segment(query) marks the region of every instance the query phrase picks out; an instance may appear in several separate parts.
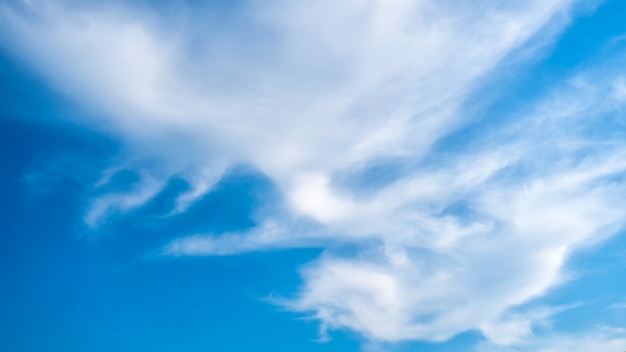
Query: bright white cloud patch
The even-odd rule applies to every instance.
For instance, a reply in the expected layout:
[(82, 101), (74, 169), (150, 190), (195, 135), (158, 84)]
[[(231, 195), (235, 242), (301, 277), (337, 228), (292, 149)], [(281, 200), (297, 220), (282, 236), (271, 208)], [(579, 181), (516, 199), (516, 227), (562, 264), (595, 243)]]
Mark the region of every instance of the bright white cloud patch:
[[(468, 109), (468, 99), (479, 91), (486, 77), (514, 68), (512, 54), (529, 56), (567, 24), (571, 1), (545, 0), (464, 3), (456, 1), (329, 1), (301, 2), (281, 0), (267, 2), (249, 2), (229, 15), (239, 30), (217, 23), (204, 23), (201, 11), (175, 21), (121, 6), (87, 5), (80, 7), (34, 3), (27, 9), (4, 5), (0, 9), (5, 44), (26, 60), (60, 90), (94, 110), (99, 118), (79, 123), (105, 128), (124, 137), (134, 149), (148, 150), (160, 160), (157, 166), (140, 166), (145, 176), (136, 189), (124, 194), (107, 194), (95, 200), (84, 220), (94, 227), (112, 213), (138, 208), (155, 196), (173, 175), (185, 177), (193, 188), (179, 198), (171, 214), (180, 213), (211, 189), (229, 163), (249, 162), (274, 181), (286, 201), (280, 215), (268, 211), (257, 228), (243, 233), (185, 237), (171, 243), (164, 252), (176, 255), (219, 255), (286, 247), (323, 246), (329, 250), (302, 270), (304, 284), (295, 298), (280, 302), (294, 311), (311, 313), (330, 329), (352, 329), (375, 341), (442, 340), (475, 328), (497, 345), (516, 345), (532, 334), (532, 327), (550, 317), (551, 311), (520, 307), (564, 281), (563, 264), (575, 249), (598, 242), (616, 233), (626, 218), (622, 205), (626, 189), (621, 179), (626, 171), (626, 150), (615, 130), (613, 117), (624, 104), (624, 80), (609, 72), (588, 71), (566, 83), (555, 84), (549, 95), (518, 111), (495, 117), (488, 131), (456, 135), (458, 147), (441, 148), (452, 134), (486, 119)], [(607, 346), (623, 346), (622, 339), (607, 342)], [(600, 122), (608, 127), (598, 131), (593, 127)], [(356, 250), (336, 251), (344, 245)]]

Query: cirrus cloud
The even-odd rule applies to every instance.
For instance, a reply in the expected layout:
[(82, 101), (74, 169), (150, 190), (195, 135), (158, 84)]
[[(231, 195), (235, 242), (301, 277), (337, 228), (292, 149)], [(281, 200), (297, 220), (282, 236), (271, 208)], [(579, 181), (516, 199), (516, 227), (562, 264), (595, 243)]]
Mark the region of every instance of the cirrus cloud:
[[(215, 186), (229, 164), (250, 163), (270, 179), (281, 193), (280, 210), (264, 212), (255, 228), (243, 232), (182, 237), (164, 248), (167, 255), (228, 255), (251, 251), (312, 246), (326, 248), (322, 256), (302, 269), (303, 286), (293, 297), (276, 301), (294, 311), (314, 315), (326, 329), (351, 329), (375, 341), (445, 340), (464, 331), (479, 330), (495, 345), (516, 345), (532, 334), (533, 327), (549, 318), (553, 312), (524, 306), (567, 280), (564, 263), (579, 248), (595, 244), (617, 233), (626, 218), (619, 205), (626, 191), (621, 179), (626, 171), (626, 157), (615, 119), (624, 103), (623, 78), (615, 78), (617, 64), (604, 71), (590, 69), (556, 85), (545, 96), (505, 116), (479, 116), (468, 100), (478, 95), (491, 78), (521, 67), (518, 56), (529, 59), (567, 25), (576, 2), (560, 0), (462, 4), (456, 1), (319, 1), (312, 3), (279, 0), (263, 3), (243, 2), (222, 21), (202, 22), (204, 14), (181, 11), (172, 19), (138, 6), (31, 2), (25, 7), (17, 3), (0, 7), (4, 46), (19, 56), (60, 91), (92, 111), (78, 123), (120, 136), (133, 152), (149, 154), (159, 162), (143, 165), (130, 157), (126, 167), (138, 169), (141, 179), (132, 191), (98, 196), (86, 212), (85, 222), (95, 228), (113, 213), (139, 208), (155, 197), (172, 177), (183, 177), (191, 190), (178, 196), (170, 216), (181, 213)], [(487, 120), (491, 123), (480, 133), (469, 131)], [(605, 128), (594, 129), (599, 120)], [(461, 140), (453, 147), (450, 138)]]

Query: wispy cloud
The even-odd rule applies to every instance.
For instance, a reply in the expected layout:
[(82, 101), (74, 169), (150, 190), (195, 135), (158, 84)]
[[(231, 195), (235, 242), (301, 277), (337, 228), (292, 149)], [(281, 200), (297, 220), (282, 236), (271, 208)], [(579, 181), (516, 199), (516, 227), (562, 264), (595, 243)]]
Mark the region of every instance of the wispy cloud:
[(518, 352), (527, 351), (550, 352), (564, 352), (607, 351), (623, 351), (626, 347), (626, 333), (624, 329), (604, 326), (597, 328), (593, 331), (577, 334), (553, 334), (538, 338), (534, 338), (527, 341), (521, 347), (509, 347), (493, 346), (483, 345), (477, 349), (481, 352)]
[(609, 307), (609, 308), (614, 309), (626, 309), (626, 300), (623, 300), (623, 301), (611, 304)]
[[(483, 86), (485, 77), (516, 68), (509, 56), (524, 48), (541, 49), (535, 43), (555, 34), (568, 23), (572, 1), (480, 2), (465, 5), (452, 1), (319, 1), (312, 3), (279, 0), (265, 3), (248, 2), (227, 16), (241, 25), (237, 31), (214, 24), (200, 27), (201, 13), (166, 21), (157, 13), (115, 5), (33, 5), (26, 9), (5, 5), (0, 8), (4, 45), (23, 57), (53, 85), (94, 111), (90, 119), (78, 122), (122, 136), (132, 148), (157, 158), (156, 166), (141, 165), (143, 179), (129, 193), (107, 194), (95, 199), (84, 220), (94, 227), (112, 213), (141, 207), (161, 190), (167, 179), (176, 175), (187, 180), (192, 189), (179, 197), (172, 214), (180, 213), (213, 187), (229, 163), (250, 163), (271, 179), (284, 198), (280, 211), (266, 211), (255, 229), (238, 233), (187, 236), (170, 243), (163, 252), (174, 255), (222, 255), (276, 248), (317, 246), (327, 249), (322, 256), (302, 269), (303, 285), (295, 297), (278, 301), (294, 311), (310, 313), (328, 329), (350, 328), (373, 340), (393, 341), (417, 339), (439, 341), (476, 328), (495, 344), (516, 345), (532, 334), (533, 327), (549, 318), (551, 312), (521, 306), (567, 280), (562, 265), (577, 248), (594, 244), (616, 233), (626, 218), (620, 206), (626, 190), (618, 178), (626, 171), (626, 156), (614, 117), (624, 104), (624, 80), (614, 75), (619, 65), (584, 71), (554, 86), (546, 96), (504, 116), (480, 117), (467, 108), (469, 99)], [(463, 128), (491, 118), (490, 128), (481, 133), (463, 132)], [(454, 133), (462, 141), (457, 148), (443, 148)]]

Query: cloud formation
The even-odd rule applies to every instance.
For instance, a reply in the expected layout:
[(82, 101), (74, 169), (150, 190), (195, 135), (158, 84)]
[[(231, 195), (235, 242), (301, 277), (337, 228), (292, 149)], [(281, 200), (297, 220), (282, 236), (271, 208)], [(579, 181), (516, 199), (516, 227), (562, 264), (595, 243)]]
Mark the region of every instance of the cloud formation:
[(573, 336), (553, 334), (554, 335), (542, 338), (535, 338), (525, 342), (522, 346), (516, 347), (507, 347), (488, 345), (483, 345), (477, 349), (481, 352), (520, 352), (527, 351), (550, 352), (582, 352), (595, 350), (618, 351), (626, 349), (626, 335), (624, 329), (604, 326), (602, 326), (591, 332), (587, 332)]
[(26, 61), (60, 91), (92, 111), (86, 119), (76, 122), (120, 136), (136, 154), (148, 154), (158, 162), (146, 163), (130, 158), (124, 166), (138, 170), (141, 180), (132, 191), (98, 196), (86, 212), (85, 222), (95, 228), (111, 214), (141, 207), (157, 195), (174, 175), (188, 181), (191, 190), (179, 195), (171, 214), (182, 213), (216, 184), (229, 164), (249, 163), (273, 181), (282, 196), (281, 210), (263, 212), (257, 227), (244, 232), (184, 237), (169, 244), (163, 252), (172, 255), (224, 255), (260, 250), (314, 246), (326, 248), (322, 256), (302, 269), (303, 286), (294, 297), (278, 301), (293, 311), (312, 314), (328, 329), (352, 329), (369, 339), (385, 341), (418, 340), (442, 341), (464, 331), (478, 330), (495, 345), (516, 345), (532, 334), (532, 327), (550, 318), (554, 310), (524, 305), (568, 279), (563, 265), (576, 249), (601, 242), (619, 230), (626, 216), (619, 206), (626, 190), (621, 180), (626, 168), (626, 153), (615, 127), (626, 98), (623, 79), (613, 73), (619, 65), (611, 62), (604, 70), (591, 68), (555, 86), (529, 106), (497, 116), (479, 116), (470, 103), (493, 78), (522, 66), (515, 60), (530, 59), (568, 23), (574, 2), (559, 0), (460, 3), (456, 1), (317, 1), (312, 3), (278, 0), (267, 2), (246, 2), (225, 12), (226, 19), (216, 20), (201, 11), (189, 13), (182, 4), (172, 16), (135, 6), (61, 2), (55, 5), (34, 1), (1, 6), (3, 45)]

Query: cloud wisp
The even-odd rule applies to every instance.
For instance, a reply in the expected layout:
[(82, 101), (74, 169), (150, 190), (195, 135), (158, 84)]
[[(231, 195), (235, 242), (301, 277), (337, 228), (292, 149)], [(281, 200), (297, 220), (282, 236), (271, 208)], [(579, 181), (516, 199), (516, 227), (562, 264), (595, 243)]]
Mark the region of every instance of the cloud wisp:
[[(550, 318), (555, 309), (523, 306), (568, 279), (563, 264), (576, 249), (595, 244), (618, 232), (626, 217), (619, 205), (626, 192), (621, 178), (626, 170), (626, 155), (616, 118), (625, 102), (624, 79), (615, 78), (615, 63), (605, 72), (591, 69), (559, 84), (528, 106), (499, 116), (479, 117), (469, 107), (468, 99), (484, 88), (485, 78), (522, 66), (511, 65), (512, 55), (523, 51), (529, 57), (568, 23), (573, 2), (560, 0), (461, 4), (455, 1), (319, 1), (312, 3), (279, 0), (262, 3), (250, 1), (225, 14), (229, 20), (203, 22), (203, 11), (192, 14), (179, 7), (179, 16), (167, 20), (158, 12), (119, 4), (70, 6), (70, 2), (0, 6), (4, 46), (18, 55), (60, 91), (92, 110), (92, 117), (77, 122), (124, 138), (131, 150), (149, 154), (159, 161), (146, 166), (127, 162), (144, 176), (135, 189), (123, 194), (106, 194), (94, 200), (84, 222), (96, 227), (113, 212), (123, 212), (146, 205), (174, 175), (186, 179), (192, 188), (179, 196), (170, 215), (181, 213), (208, 192), (232, 163), (249, 163), (273, 181), (283, 198), (282, 210), (264, 212), (257, 227), (245, 232), (184, 237), (169, 244), (163, 252), (172, 255), (222, 255), (261, 250), (314, 246), (326, 249), (322, 256), (302, 269), (303, 286), (293, 298), (277, 301), (295, 311), (314, 315), (327, 329), (353, 329), (369, 339), (385, 341), (418, 340), (442, 341), (464, 331), (478, 330), (496, 345), (514, 346), (532, 334), (532, 327)], [(491, 125), (479, 134), (466, 130), (488, 118)], [(452, 136), (463, 141), (452, 146)]]

